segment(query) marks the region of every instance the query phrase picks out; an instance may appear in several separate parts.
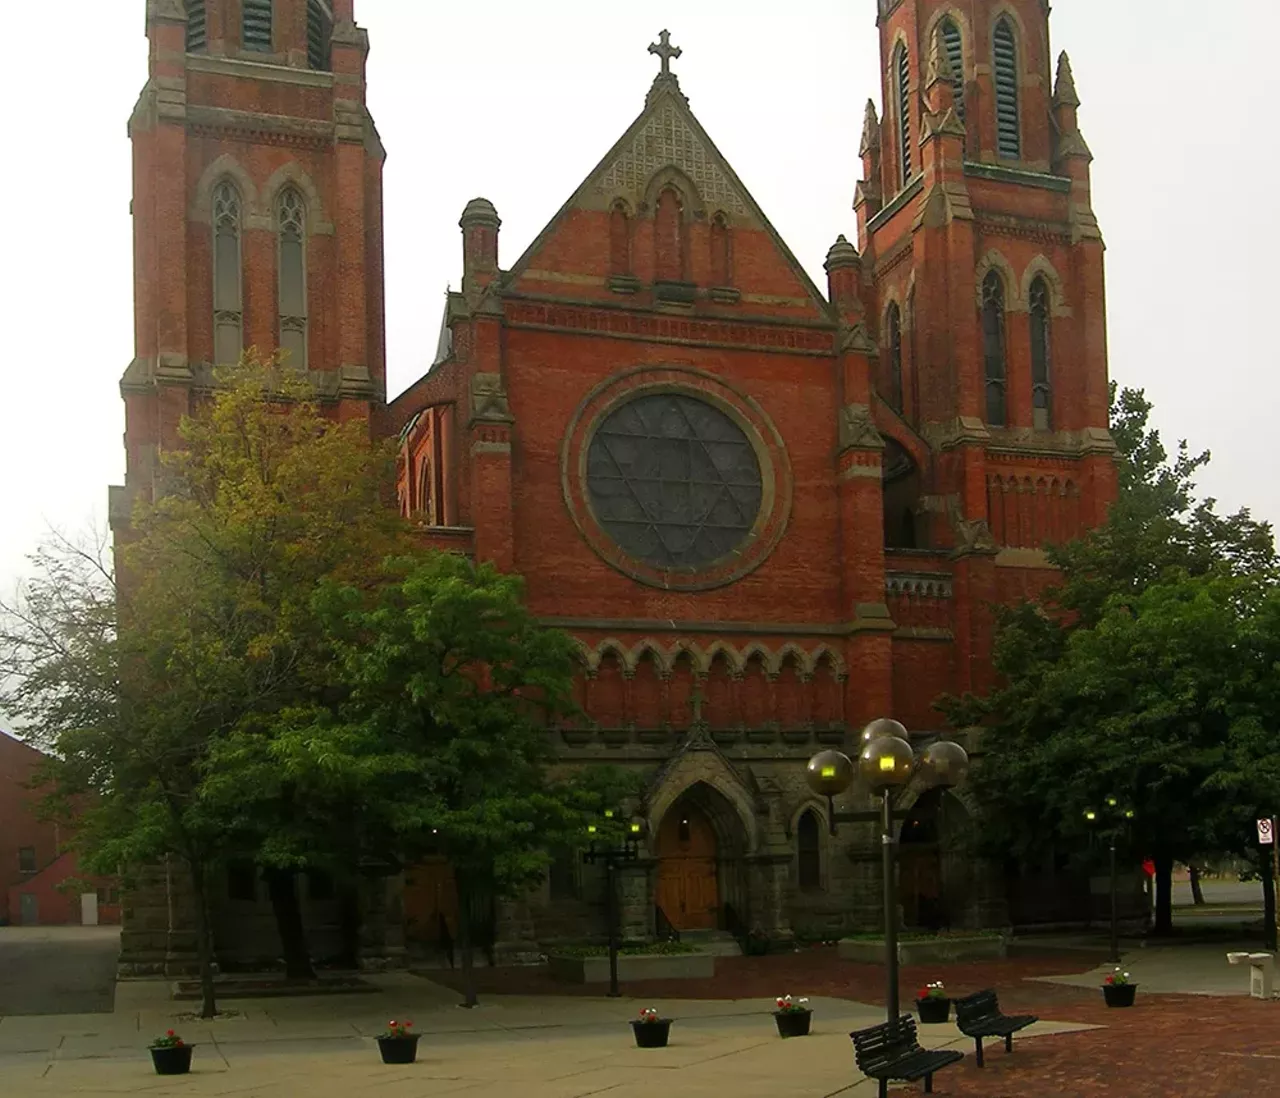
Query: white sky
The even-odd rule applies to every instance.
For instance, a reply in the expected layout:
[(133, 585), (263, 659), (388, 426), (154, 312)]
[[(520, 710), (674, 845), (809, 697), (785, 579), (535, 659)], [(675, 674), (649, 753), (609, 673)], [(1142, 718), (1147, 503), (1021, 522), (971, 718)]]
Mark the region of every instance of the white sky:
[[(445, 286), (460, 279), (460, 210), (476, 194), (491, 198), (503, 219), (500, 261), (508, 267), (638, 113), (658, 62), (645, 49), (665, 25), (685, 52), (674, 66), (701, 122), (820, 287), (824, 253), (839, 232), (854, 238), (853, 196), (863, 104), (879, 94), (875, 0), (654, 0), (640, 8), (591, 0), (488, 0), (480, 4), (424, 0), (356, 0), (357, 18), (371, 33), (370, 104), (388, 152), (385, 211), (389, 381), (393, 395), (418, 377), (433, 357)], [(1280, 207), (1270, 190), (1280, 159), (1273, 131), (1280, 2), (1253, 0), (1215, 6), (1200, 0), (1058, 0), (1052, 22), (1054, 51), (1069, 50), (1082, 100), (1081, 127), (1092, 149), (1095, 205), (1106, 239), (1111, 372), (1122, 384), (1146, 387), (1167, 442), (1184, 437), (1215, 455), (1201, 486), (1231, 508), (1247, 504), (1261, 517), (1280, 521), (1280, 482), (1272, 471), (1280, 380), (1274, 336), (1277, 282), (1270, 259), (1280, 243)], [(116, 385), (132, 354), (129, 114), (147, 75), (143, 0), (67, 0), (25, 7), (21, 47), (6, 52), (7, 85), (25, 124), (11, 134), (0, 188), (9, 217), (3, 296), (9, 341), (0, 442), (0, 588), (7, 593), (48, 525), (74, 530), (105, 518), (107, 484), (123, 480), (123, 410)]]

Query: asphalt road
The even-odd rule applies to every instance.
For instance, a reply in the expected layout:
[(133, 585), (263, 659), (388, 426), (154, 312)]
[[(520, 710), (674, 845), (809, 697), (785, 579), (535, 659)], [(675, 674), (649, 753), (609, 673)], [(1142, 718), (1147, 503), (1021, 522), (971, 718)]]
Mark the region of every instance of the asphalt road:
[(119, 927), (0, 927), (0, 1016), (13, 1015), (90, 1013), (110, 1013), (113, 1008), (116, 962), (119, 950)]

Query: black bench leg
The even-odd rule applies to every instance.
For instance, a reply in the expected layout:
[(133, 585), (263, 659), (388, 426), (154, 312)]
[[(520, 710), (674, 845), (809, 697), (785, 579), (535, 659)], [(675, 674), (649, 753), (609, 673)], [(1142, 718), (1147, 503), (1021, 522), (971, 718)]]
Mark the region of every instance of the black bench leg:
[(887, 1093), (887, 1079), (880, 1079), (879, 1082), (878, 1094), (879, 1098), (888, 1098)]
[(932, 1083), (933, 1077), (932, 1073), (925, 1074), (924, 1083), (924, 1093), (933, 1093), (933, 1088)]
[(983, 1046), (982, 1038), (978, 1037), (975, 1038), (976, 1056), (976, 1061), (979, 1068), (984, 1066)]
[(1005, 1038), (1005, 1049), (1006, 1053), (1011, 1053), (1013, 1048), (1013, 1034), (1007, 1034)]

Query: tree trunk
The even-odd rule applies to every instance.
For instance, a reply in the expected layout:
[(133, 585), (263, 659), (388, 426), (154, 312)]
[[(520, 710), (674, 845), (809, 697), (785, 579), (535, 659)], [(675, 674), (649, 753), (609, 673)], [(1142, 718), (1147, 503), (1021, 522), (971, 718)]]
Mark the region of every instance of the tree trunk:
[(316, 978), (310, 957), (296, 887), (296, 870), (268, 867), (265, 873), (286, 967), (288, 979), (309, 980)]
[(360, 929), (361, 925), (359, 883), (356, 879), (344, 879), (339, 880), (338, 887), (341, 963), (343, 967), (358, 970), (360, 966)]
[(1205, 901), (1201, 885), (1200, 872), (1198, 868), (1194, 865), (1188, 865), (1189, 879), (1194, 905), (1203, 905)]
[(1154, 859), (1155, 869), (1155, 910), (1153, 934), (1157, 936), (1168, 936), (1172, 934), (1172, 880), (1173, 860), (1171, 856), (1157, 854)]
[(474, 968), (473, 924), (472, 911), (472, 889), (462, 874), (456, 874), (458, 898), (458, 934), (464, 990), (464, 1007), (469, 1009), (478, 1005), (478, 998)]
[(1261, 847), (1258, 861), (1263, 893), (1264, 907), (1264, 937), (1265, 949), (1272, 951), (1277, 950), (1276, 905), (1276, 884), (1273, 875), (1271, 847)]
[(187, 857), (195, 908), (198, 962), (202, 1004), (200, 1018), (208, 1019), (216, 1016), (216, 1008), (213, 967), (213, 955), (208, 914), (204, 867), (196, 858)]

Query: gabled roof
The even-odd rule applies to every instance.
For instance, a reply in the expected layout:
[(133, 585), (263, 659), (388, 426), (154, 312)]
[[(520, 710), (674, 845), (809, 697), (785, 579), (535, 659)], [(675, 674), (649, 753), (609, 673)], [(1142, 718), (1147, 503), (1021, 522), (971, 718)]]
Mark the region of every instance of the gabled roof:
[(823, 314), (828, 312), (830, 305), (693, 114), (674, 74), (659, 74), (648, 93), (643, 111), (536, 237), (504, 277), (505, 284), (519, 278), (571, 209), (606, 209), (620, 196), (638, 208), (652, 179), (665, 168), (675, 168), (697, 189), (696, 197), (708, 212), (722, 211), (732, 220), (765, 231)]

